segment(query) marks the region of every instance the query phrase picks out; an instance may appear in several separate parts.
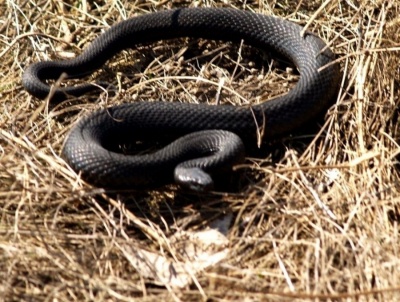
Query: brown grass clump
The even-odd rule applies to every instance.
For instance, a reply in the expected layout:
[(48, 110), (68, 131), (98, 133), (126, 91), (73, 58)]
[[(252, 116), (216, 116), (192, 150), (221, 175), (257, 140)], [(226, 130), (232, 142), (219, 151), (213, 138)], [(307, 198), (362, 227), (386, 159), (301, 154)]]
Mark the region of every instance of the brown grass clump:
[[(399, 238), (400, 190), (397, 157), (399, 152), (398, 137), (400, 2), (393, 0), (371, 1), (330, 1), (324, 8), (319, 1), (110, 1), (9, 0), (0, 2), (1, 69), (0, 100), (0, 232), (0, 296), (6, 301), (263, 301), (313, 300), (318, 301), (394, 301), (400, 300), (400, 242)], [(239, 103), (258, 102), (287, 91), (298, 77), (289, 70), (275, 70), (273, 61), (265, 62), (262, 54), (245, 46), (187, 39), (158, 43), (122, 53), (87, 81), (106, 80), (120, 88), (117, 94), (72, 100), (52, 110), (48, 110), (47, 104), (30, 96), (21, 86), (21, 73), (31, 62), (75, 56), (102, 31), (117, 21), (136, 15), (179, 6), (227, 6), (280, 16), (307, 26), (326, 40), (339, 56), (343, 78), (341, 90), (336, 103), (327, 114), (321, 129), (316, 135), (302, 132), (274, 143), (273, 150), (259, 159), (249, 158), (242, 168), (244, 174), (239, 192), (202, 196), (183, 194), (170, 187), (160, 191), (136, 193), (106, 192), (82, 182), (59, 156), (63, 141), (74, 122), (87, 113), (103, 106), (138, 99)]]

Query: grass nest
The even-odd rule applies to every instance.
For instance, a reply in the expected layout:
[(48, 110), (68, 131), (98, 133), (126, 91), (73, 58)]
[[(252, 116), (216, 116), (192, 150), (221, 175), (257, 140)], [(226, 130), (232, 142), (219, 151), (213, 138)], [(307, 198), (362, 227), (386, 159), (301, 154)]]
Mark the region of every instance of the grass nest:
[[(395, 301), (400, 299), (400, 259), (399, 254), (400, 188), (398, 166), (398, 139), (400, 2), (393, 0), (371, 1), (133, 1), (103, 1), (16, 0), (1, 2), (0, 33), (1, 81), (0, 88), (0, 293), (4, 301), (232, 301), (291, 301), (295, 300), (330, 301)], [(225, 102), (237, 105), (261, 102), (286, 92), (294, 85), (298, 76), (295, 70), (244, 45), (189, 39), (165, 41), (124, 51), (111, 60), (103, 69), (85, 80), (90, 81), (106, 80), (119, 88), (114, 95), (101, 94), (71, 100), (53, 108), (29, 95), (21, 85), (21, 73), (31, 62), (55, 59), (65, 59), (75, 56), (106, 28), (123, 19), (164, 9), (193, 6), (230, 7), (278, 16), (307, 27), (327, 41), (338, 57), (343, 77), (339, 94), (334, 104), (319, 123), (318, 131), (308, 129), (271, 143), (268, 152), (256, 158), (249, 158), (239, 169), (243, 172), (235, 191), (198, 195), (181, 192), (172, 186), (148, 192), (110, 192), (87, 184), (59, 157), (63, 142), (72, 125), (89, 112), (108, 105), (139, 100), (155, 100), (193, 102)]]

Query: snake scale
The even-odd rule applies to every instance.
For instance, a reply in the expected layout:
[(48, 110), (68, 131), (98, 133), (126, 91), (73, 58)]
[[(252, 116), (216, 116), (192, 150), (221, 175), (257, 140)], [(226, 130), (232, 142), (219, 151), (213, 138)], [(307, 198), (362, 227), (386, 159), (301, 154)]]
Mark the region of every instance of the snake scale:
[[(246, 147), (256, 145), (258, 130), (263, 129), (263, 139), (280, 137), (314, 119), (328, 108), (338, 90), (340, 75), (338, 63), (334, 63), (335, 56), (322, 40), (314, 34), (307, 32), (302, 37), (301, 26), (279, 18), (240, 10), (224, 8), (182, 8), (147, 14), (125, 20), (112, 26), (98, 37), (78, 56), (70, 60), (39, 62), (31, 65), (23, 73), (22, 82), (26, 90), (34, 96), (43, 99), (49, 96), (51, 87), (45, 80), (58, 80), (64, 72), (68, 78), (80, 78), (100, 68), (118, 52), (141, 44), (182, 37), (189, 37), (245, 43), (266, 51), (271, 51), (287, 58), (298, 68), (300, 75), (298, 83), (287, 94), (263, 103), (248, 107), (225, 105), (190, 104), (177, 102), (134, 102), (96, 111), (78, 122), (67, 137), (62, 154), (70, 166), (88, 182), (100, 187), (124, 189), (141, 189), (163, 185), (174, 181), (186, 188), (202, 191), (212, 190), (213, 186), (213, 176), (231, 172), (233, 166), (243, 161)], [(124, 155), (111, 146), (121, 141), (158, 140), (165, 138), (177, 139), (157, 152), (140, 155)], [(60, 102), (70, 96), (81, 96), (97, 87), (87, 84), (52, 89), (51, 102)]]

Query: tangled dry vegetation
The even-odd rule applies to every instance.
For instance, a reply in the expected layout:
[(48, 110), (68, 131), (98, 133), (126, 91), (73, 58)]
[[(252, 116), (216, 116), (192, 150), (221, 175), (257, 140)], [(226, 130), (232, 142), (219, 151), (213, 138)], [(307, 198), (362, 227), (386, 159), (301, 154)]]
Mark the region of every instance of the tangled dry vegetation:
[[(176, 1), (2, 0), (0, 4), (0, 55), (1, 59), (0, 108), (0, 296), (6, 301), (262, 301), (304, 300), (321, 301), (398, 301), (400, 297), (400, 247), (399, 232), (400, 210), (400, 188), (397, 161), (399, 150), (398, 137), (400, 3), (395, 0), (327, 1), (325, 8), (322, 1)], [(153, 99), (208, 102), (255, 103), (285, 92), (295, 83), (297, 76), (290, 68), (282, 68), (262, 53), (244, 46), (189, 39), (157, 43), (121, 53), (87, 81), (107, 80), (119, 88), (117, 93), (72, 100), (49, 111), (47, 104), (28, 95), (21, 86), (21, 72), (32, 62), (74, 56), (102, 31), (117, 21), (136, 15), (179, 6), (224, 6), (277, 15), (308, 27), (329, 42), (339, 58), (344, 77), (339, 96), (316, 132), (306, 130), (271, 144), (271, 151), (259, 158), (248, 158), (236, 192), (201, 196), (178, 192), (174, 187), (152, 192), (105, 192), (84, 183), (73, 173), (59, 156), (63, 141), (72, 124), (87, 113), (101, 107), (122, 102)]]

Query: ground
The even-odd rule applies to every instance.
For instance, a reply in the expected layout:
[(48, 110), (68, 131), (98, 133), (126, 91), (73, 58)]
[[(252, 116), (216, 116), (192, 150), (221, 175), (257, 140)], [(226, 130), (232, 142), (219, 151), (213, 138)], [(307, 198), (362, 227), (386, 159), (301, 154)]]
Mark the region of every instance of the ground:
[[(0, 4), (0, 56), (1, 60), (0, 109), (0, 295), (4, 301), (173, 301), (396, 301), (400, 299), (400, 260), (399, 256), (400, 182), (397, 163), (399, 150), (398, 136), (400, 3), (394, 0), (370, 1), (125, 1), (2, 0)], [(76, 121), (93, 110), (117, 103), (155, 99), (168, 101), (253, 104), (287, 92), (297, 80), (296, 70), (244, 45), (188, 39), (157, 43), (122, 52), (97, 73), (84, 79), (93, 82), (104, 80), (117, 87), (117, 93), (95, 95), (68, 101), (56, 107), (30, 96), (21, 86), (21, 74), (32, 62), (75, 57), (97, 36), (116, 22), (134, 16), (170, 8), (194, 6), (209, 7), (233, 7), (281, 17), (306, 27), (323, 38), (337, 55), (342, 74), (340, 90), (330, 109), (315, 126), (270, 143), (264, 155), (248, 159), (238, 169), (241, 173), (234, 190), (200, 195), (182, 192), (172, 185), (155, 191), (135, 192), (106, 191), (87, 184), (66, 164), (60, 155), (66, 135)]]

